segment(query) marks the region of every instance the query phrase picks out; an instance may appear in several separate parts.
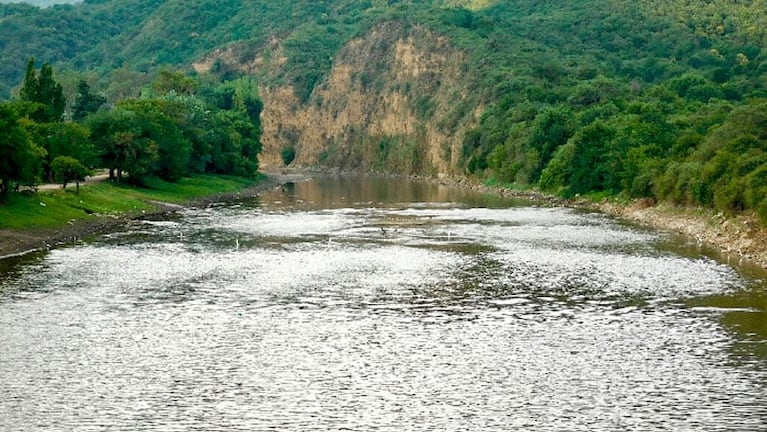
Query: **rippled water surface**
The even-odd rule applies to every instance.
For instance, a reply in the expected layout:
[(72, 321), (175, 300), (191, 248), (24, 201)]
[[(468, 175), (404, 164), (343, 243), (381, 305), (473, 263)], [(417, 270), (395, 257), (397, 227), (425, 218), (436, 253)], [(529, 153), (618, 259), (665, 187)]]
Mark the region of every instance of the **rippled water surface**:
[(120, 230), (71, 247), (9, 263), (0, 278), (0, 430), (154, 430), (159, 431), (228, 430), (435, 430), (614, 431), (618, 430), (767, 431), (767, 297), (762, 273), (724, 265), (669, 237), (623, 225), (603, 215), (560, 208), (549, 208), (400, 180), (360, 178), (321, 178), (285, 186), (254, 201), (187, 210), (163, 220), (137, 221)]

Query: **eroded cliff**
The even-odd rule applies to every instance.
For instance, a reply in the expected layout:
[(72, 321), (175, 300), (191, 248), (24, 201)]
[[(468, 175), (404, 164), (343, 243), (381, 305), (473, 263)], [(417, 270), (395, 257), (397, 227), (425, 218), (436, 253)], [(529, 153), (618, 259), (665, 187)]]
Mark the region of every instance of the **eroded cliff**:
[[(319, 166), (404, 173), (423, 173), (435, 175), (449, 175), (458, 172), (463, 132), (475, 124), (481, 109), (478, 99), (469, 88), (466, 78), (467, 68), (465, 55), (451, 46), (449, 39), (420, 26), (410, 26), (395, 21), (377, 25), (363, 37), (353, 39), (343, 47), (335, 58), (329, 74), (316, 85), (306, 101), (300, 99), (291, 85), (262, 84), (261, 95), (264, 103), (261, 165), (266, 169), (284, 166), (280, 155), (283, 148), (293, 146), (296, 150), (295, 164), (306, 166)], [(272, 40), (252, 62), (237, 63), (236, 47), (215, 51), (194, 66), (201, 72), (222, 64), (262, 76), (276, 76), (284, 62), (280, 41)]]

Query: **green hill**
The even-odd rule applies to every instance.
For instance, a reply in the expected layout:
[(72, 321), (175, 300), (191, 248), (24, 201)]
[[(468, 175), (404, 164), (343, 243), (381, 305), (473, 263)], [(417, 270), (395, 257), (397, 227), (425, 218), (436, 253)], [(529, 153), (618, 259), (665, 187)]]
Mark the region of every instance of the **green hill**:
[(467, 174), (502, 182), (537, 186), (560, 194), (619, 194), (715, 207), (726, 211), (756, 210), (767, 221), (767, 58), (767, 3), (763, 0), (579, 1), (409, 0), (297, 0), (289, 2), (242, 0), (185, 2), (180, 0), (87, 0), (81, 4), (38, 9), (27, 5), (0, 5), (0, 95), (8, 96), (21, 79), (28, 56), (54, 64), (62, 78), (84, 76), (112, 101), (136, 94), (165, 65), (231, 79), (243, 74), (257, 76), (264, 90), (264, 159), (278, 161), (281, 149), (295, 146), (297, 163), (432, 174)]

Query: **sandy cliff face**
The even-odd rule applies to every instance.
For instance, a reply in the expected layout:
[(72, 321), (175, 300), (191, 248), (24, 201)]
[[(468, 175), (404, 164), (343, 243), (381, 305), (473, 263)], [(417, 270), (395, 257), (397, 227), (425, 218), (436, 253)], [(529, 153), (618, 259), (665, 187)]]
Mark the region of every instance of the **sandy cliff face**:
[[(282, 167), (280, 152), (286, 146), (292, 145), (297, 149), (296, 164), (307, 166), (319, 165), (349, 169), (372, 169), (391, 172), (445, 175), (457, 172), (464, 130), (476, 123), (479, 107), (465, 81), (465, 55), (451, 47), (449, 40), (421, 27), (404, 27), (398, 23), (386, 23), (376, 27), (363, 37), (349, 42), (334, 59), (331, 72), (313, 91), (308, 101), (301, 103), (290, 86), (262, 86), (261, 95), (264, 103), (261, 165), (266, 168)], [(265, 71), (258, 68), (277, 68), (281, 65), (279, 44), (270, 44), (268, 66), (261, 55), (249, 65), (238, 65), (241, 69), (263, 75)], [(230, 49), (217, 52), (195, 65), (201, 71), (211, 67), (215, 61), (230, 62), (236, 57)]]

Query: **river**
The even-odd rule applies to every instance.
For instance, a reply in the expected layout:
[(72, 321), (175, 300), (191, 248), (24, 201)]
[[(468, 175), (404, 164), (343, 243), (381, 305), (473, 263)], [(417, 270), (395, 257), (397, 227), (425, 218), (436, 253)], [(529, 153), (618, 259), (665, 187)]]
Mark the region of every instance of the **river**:
[(401, 179), (331, 176), (287, 184), (256, 199), (187, 209), (161, 219), (134, 221), (121, 229), (65, 248), (3, 262), (0, 277), (0, 431), (191, 431), (334, 430), (493, 431), (750, 431), (767, 430), (767, 291), (764, 272), (720, 262), (685, 240), (627, 225), (602, 214), (553, 207)]

